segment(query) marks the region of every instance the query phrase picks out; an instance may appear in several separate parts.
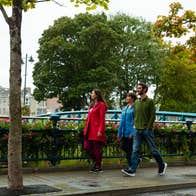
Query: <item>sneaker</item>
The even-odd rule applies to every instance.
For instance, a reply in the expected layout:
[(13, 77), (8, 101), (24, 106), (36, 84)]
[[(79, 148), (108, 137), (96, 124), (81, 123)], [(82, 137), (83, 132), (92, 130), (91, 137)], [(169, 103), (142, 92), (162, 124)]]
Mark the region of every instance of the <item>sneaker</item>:
[(95, 173), (103, 173), (103, 169), (101, 168), (96, 168), (94, 172)]
[(164, 163), (163, 165), (159, 167), (158, 175), (163, 176), (166, 172), (167, 167), (167, 163)]
[(95, 167), (91, 169), (90, 172), (93, 173), (102, 173), (103, 171), (103, 169), (101, 168), (97, 168)]
[(93, 166), (92, 167), (89, 171), (90, 173), (91, 171), (91, 173), (95, 171), (96, 168), (95, 165)]
[(134, 177), (135, 175), (135, 173), (130, 171), (129, 169), (122, 169), (121, 172), (126, 175), (129, 176)]

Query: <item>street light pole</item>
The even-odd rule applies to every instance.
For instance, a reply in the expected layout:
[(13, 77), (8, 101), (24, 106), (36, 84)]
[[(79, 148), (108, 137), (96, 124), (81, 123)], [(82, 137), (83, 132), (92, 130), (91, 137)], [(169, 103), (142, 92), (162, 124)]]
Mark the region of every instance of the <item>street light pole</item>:
[(31, 55), (28, 60), (28, 54), (26, 52), (25, 59), (25, 73), (24, 78), (25, 76), (24, 81), (24, 85), (23, 100), (23, 105), (25, 105), (26, 97), (26, 92), (27, 94), (26, 89), (26, 85), (27, 71), (27, 65), (28, 61), (30, 62), (34, 62), (33, 58), (32, 57)]
[(24, 86), (23, 99), (23, 105), (25, 105), (26, 91), (26, 84), (27, 70), (27, 60), (28, 56), (26, 53), (25, 60), (25, 73), (24, 77), (25, 75), (24, 82)]

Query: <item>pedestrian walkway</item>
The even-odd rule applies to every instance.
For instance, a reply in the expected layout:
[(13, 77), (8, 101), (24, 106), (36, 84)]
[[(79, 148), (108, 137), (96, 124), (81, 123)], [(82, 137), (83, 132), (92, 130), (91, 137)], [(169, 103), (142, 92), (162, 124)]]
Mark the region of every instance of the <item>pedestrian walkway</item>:
[[(135, 177), (126, 177), (121, 173), (120, 169), (108, 169), (103, 172), (98, 174), (90, 173), (86, 170), (78, 171), (69, 171), (47, 172), (48, 173), (39, 172), (27, 174), (24, 174), (24, 186), (33, 185), (46, 185), (62, 190), (58, 192), (47, 193), (43, 194), (32, 194), (35, 196), (42, 195), (46, 196), (81, 195), (98, 195), (102, 196), (111, 195), (134, 195), (138, 193), (150, 192), (183, 188), (189, 188), (196, 187), (196, 166), (181, 166), (173, 167), (168, 164), (167, 172), (165, 176), (157, 176), (157, 168), (140, 168), (138, 169)], [(0, 175), (0, 187), (4, 187), (7, 186), (7, 175)]]

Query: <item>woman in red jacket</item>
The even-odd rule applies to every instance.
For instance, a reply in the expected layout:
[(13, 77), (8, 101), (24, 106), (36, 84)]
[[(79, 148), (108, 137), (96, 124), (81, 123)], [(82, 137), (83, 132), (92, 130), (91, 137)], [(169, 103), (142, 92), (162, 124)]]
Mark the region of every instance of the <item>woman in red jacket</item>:
[(106, 141), (105, 124), (105, 116), (107, 108), (102, 96), (101, 91), (97, 89), (94, 89), (91, 94), (91, 102), (89, 107), (88, 114), (86, 121), (86, 124), (84, 130), (84, 148), (87, 153), (91, 158), (93, 160), (94, 164), (91, 170), (89, 171), (94, 172), (102, 172), (101, 161), (102, 163), (102, 149), (103, 145)]

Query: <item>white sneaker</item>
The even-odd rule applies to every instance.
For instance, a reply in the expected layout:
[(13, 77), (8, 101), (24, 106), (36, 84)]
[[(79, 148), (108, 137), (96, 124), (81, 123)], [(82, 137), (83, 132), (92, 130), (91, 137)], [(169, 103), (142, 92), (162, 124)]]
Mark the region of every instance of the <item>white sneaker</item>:
[(136, 174), (127, 169), (122, 169), (121, 172), (126, 175), (129, 176), (134, 177), (135, 175)]
[(162, 176), (165, 175), (167, 167), (167, 163), (164, 163), (164, 165), (160, 167), (159, 168), (158, 175)]

